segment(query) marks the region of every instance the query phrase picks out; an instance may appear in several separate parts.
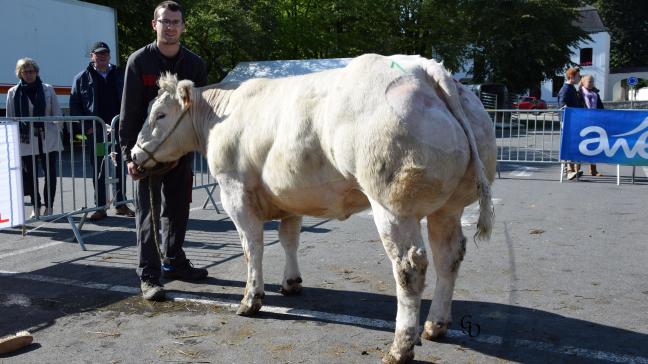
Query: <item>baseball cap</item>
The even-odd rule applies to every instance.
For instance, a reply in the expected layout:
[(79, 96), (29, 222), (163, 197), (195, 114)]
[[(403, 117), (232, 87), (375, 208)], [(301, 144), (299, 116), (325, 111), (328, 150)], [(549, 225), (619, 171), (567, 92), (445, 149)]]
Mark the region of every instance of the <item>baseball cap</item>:
[(92, 47), (91, 46), (91, 51), (92, 53), (96, 53), (105, 51), (110, 52), (110, 49), (108, 45), (104, 42), (99, 41), (99, 42), (94, 43)]

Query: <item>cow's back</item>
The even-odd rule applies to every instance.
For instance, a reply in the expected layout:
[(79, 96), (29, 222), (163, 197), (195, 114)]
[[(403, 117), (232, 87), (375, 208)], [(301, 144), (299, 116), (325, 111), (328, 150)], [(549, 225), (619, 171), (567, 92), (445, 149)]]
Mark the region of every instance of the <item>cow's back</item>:
[(210, 149), (209, 156), (213, 172), (226, 171), (237, 174), (256, 198), (265, 218), (271, 218), (287, 213), (343, 218), (368, 206), (366, 194), (398, 213), (424, 215), (442, 205), (453, 192), (466, 172), (469, 160), (468, 144), (464, 132), (436, 92), (425, 73), (425, 59), (412, 57), (398, 60), (375, 55), (366, 55), (355, 59), (345, 68), (308, 75), (274, 80), (261, 79), (243, 83), (232, 95), (224, 120), (211, 131), (210, 139), (219, 141)]

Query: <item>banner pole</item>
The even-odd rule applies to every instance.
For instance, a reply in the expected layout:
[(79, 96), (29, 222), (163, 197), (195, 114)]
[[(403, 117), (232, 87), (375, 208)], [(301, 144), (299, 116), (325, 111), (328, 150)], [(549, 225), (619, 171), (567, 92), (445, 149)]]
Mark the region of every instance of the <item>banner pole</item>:
[(617, 164), (617, 185), (620, 185), (620, 166), (621, 165)]

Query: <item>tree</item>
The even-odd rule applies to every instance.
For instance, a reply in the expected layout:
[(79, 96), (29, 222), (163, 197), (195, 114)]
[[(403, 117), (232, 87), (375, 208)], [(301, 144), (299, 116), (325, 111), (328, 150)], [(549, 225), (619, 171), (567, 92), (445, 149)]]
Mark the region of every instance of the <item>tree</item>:
[[(417, 54), (442, 61), (450, 71), (459, 71), (466, 60), (474, 60), (472, 72), (476, 82), (490, 81), (505, 82), (513, 91), (530, 88), (561, 71), (570, 58), (569, 48), (587, 36), (568, 20), (576, 16), (575, 8), (580, 4), (580, 0), (511, 0), (501, 1), (477, 0), (297, 0), (182, 0), (187, 22), (184, 42), (204, 58), (208, 66), (210, 82), (220, 81), (240, 61), (350, 57), (366, 53), (395, 54)], [(95, 0), (94, 2), (115, 8), (118, 13), (120, 57), (123, 64), (128, 55), (154, 39), (150, 26), (153, 10), (159, 0), (148, 0), (137, 2), (117, 0)]]
[(641, 0), (598, 0), (593, 2), (599, 13), (605, 26), (609, 29), (611, 40), (611, 52), (610, 65), (612, 68), (648, 66), (648, 16), (648, 2)]
[(475, 30), (470, 40), (469, 46), (474, 62), (472, 73), (476, 83), (488, 81), (505, 83), (511, 91), (519, 92), (536, 87), (543, 81), (562, 71), (565, 65), (570, 63), (570, 49), (580, 41), (588, 38), (587, 34), (579, 28), (575, 27), (570, 20), (577, 16), (576, 8), (579, 4), (578, 0), (562, 1), (553, 0), (505, 1), (497, 1), (477, 0), (464, 2), (467, 16), (466, 26)]
[(92, 3), (103, 5), (113, 8), (117, 11), (117, 18), (118, 42), (119, 54), (113, 54), (113, 57), (118, 58), (120, 64), (125, 65), (128, 57), (131, 53), (154, 40), (155, 36), (151, 28), (150, 21), (153, 17), (153, 10), (160, 1), (156, 0), (126, 1), (118, 0), (93, 0)]
[(237, 0), (222, 0), (216, 1), (200, 0), (195, 2), (191, 9), (187, 13), (187, 32), (184, 38), (185, 43), (205, 60), (208, 66), (210, 82), (218, 82), (240, 62), (267, 59), (276, 45), (273, 36), (276, 27), (275, 12), (271, 1)]

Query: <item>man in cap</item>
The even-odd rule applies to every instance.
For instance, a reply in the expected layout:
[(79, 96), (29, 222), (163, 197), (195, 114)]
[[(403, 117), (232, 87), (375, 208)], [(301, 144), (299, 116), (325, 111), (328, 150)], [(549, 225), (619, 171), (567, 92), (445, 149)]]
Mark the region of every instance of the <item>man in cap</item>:
[[(70, 112), (72, 116), (98, 116), (109, 126), (113, 118), (119, 114), (124, 80), (124, 72), (116, 66), (110, 63), (110, 47), (104, 42), (100, 41), (93, 44), (90, 50), (90, 62), (87, 68), (75, 76), (70, 97)], [(96, 205), (102, 207), (90, 215), (89, 220), (101, 220), (107, 216), (106, 208), (106, 193), (105, 182), (106, 172), (109, 166), (104, 164), (104, 156), (107, 150), (103, 144), (104, 140), (103, 129), (100, 125), (86, 121), (82, 123), (86, 140), (85, 148), (92, 171), (93, 183), (96, 181), (95, 189)], [(123, 193), (124, 179), (124, 169), (121, 164), (122, 157), (119, 148), (117, 148), (116, 162), (117, 160), (116, 177), (118, 181), (114, 197), (116, 202), (125, 201)], [(125, 203), (115, 207), (115, 214), (134, 217), (134, 213)], [(118, 130), (111, 132), (114, 137), (118, 138)]]

